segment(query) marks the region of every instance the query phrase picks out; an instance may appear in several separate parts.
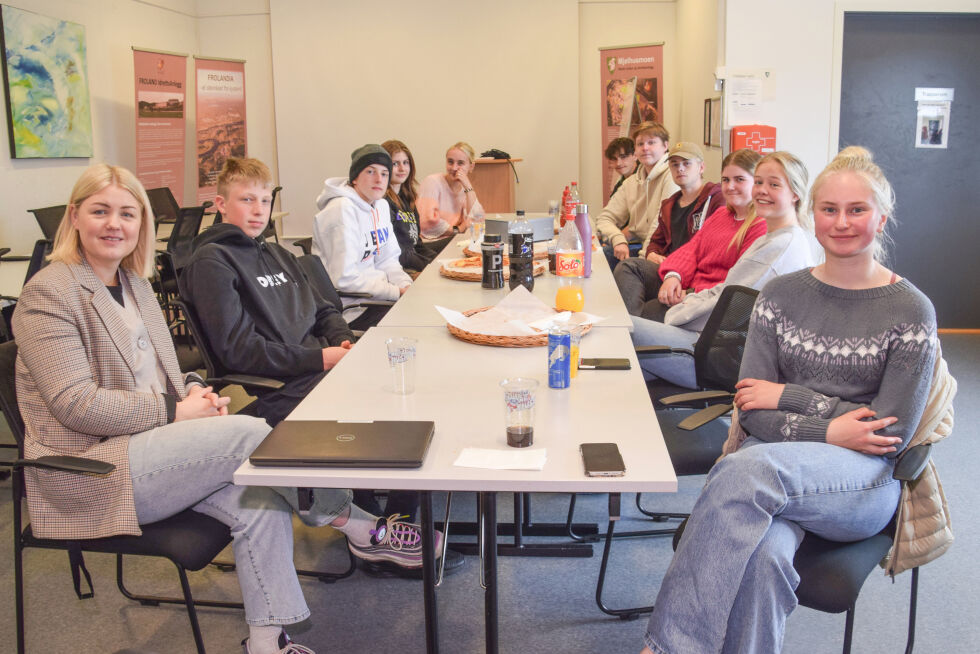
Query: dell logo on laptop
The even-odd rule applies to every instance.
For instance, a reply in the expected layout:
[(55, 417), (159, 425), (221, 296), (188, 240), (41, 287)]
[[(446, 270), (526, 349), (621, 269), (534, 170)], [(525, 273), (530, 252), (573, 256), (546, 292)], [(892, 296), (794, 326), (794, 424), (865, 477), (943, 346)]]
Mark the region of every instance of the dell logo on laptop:
[(336, 440), (340, 442), (347, 442), (354, 441), (356, 437), (354, 434), (346, 433), (344, 434), (340, 434), (336, 436)]

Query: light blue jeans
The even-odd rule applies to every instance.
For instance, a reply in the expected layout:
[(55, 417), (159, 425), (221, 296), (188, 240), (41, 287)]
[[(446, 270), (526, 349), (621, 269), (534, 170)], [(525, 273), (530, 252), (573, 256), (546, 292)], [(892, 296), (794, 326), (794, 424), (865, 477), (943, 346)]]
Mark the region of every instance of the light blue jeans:
[[(700, 333), (635, 316), (630, 316), (634, 327), (631, 336), (634, 347), (658, 345), (688, 349), (692, 351)], [(647, 381), (658, 377), (683, 388), (697, 389), (694, 361), (692, 356), (681, 354), (660, 354), (639, 358), (639, 364)]]
[[(276, 489), (252, 486), (237, 486), (232, 483), (232, 474), (271, 430), (263, 419), (233, 415), (178, 422), (131, 436), (129, 442), (129, 459), (137, 516), (141, 524), (155, 522), (189, 508), (210, 516), (229, 526), (233, 539), (233, 551), (248, 624), (258, 626), (296, 623), (310, 616), (293, 564), (292, 512), (298, 507), (296, 489)], [(304, 523), (313, 526), (328, 525), (349, 506), (351, 494), (349, 490), (317, 489), (311, 511), (300, 516)]]
[(874, 457), (825, 443), (803, 442), (765, 443), (750, 437), (737, 452), (722, 459), (709, 473), (706, 484), (693, 509), (682, 538), (664, 578), (648, 626), (645, 643), (653, 652), (666, 654), (745, 653), (770, 654), (781, 651), (786, 618), (797, 605), (795, 590), (800, 580), (792, 564), (805, 529), (829, 540), (846, 542), (864, 539), (881, 531), (893, 517), (900, 494), (900, 482), (892, 478), (893, 462), (885, 457)]

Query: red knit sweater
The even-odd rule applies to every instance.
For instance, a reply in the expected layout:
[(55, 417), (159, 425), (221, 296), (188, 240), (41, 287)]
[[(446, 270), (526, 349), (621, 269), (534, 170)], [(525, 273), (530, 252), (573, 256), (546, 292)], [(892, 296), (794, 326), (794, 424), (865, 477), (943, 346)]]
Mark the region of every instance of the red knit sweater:
[(662, 279), (669, 272), (676, 272), (680, 274), (683, 288), (693, 288), (695, 292), (710, 288), (724, 281), (728, 271), (755, 240), (766, 233), (766, 222), (758, 216), (747, 232), (740, 248), (729, 247), (729, 243), (741, 225), (725, 205), (708, 217), (703, 226), (688, 242), (667, 257), (660, 265), (659, 271)]

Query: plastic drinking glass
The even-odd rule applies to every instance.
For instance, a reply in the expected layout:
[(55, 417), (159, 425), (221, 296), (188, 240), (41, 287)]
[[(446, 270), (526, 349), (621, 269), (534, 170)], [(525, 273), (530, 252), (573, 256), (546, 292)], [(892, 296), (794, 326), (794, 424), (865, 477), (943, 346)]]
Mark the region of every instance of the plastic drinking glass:
[(415, 372), (417, 339), (404, 337), (386, 339), (387, 354), (389, 365), (393, 372), (394, 392), (400, 394), (412, 394), (415, 389)]
[(507, 445), (514, 447), (530, 447), (533, 443), (533, 432), (535, 413), (535, 396), (538, 382), (533, 379), (518, 377), (501, 381), (500, 385), (504, 391), (505, 420), (507, 439)]

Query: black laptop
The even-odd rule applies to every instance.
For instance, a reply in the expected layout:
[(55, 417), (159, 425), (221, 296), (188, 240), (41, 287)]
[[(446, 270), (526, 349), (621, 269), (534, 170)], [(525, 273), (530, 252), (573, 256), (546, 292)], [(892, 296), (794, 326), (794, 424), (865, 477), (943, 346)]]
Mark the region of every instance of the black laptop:
[(382, 421), (358, 422), (284, 420), (275, 427), (250, 456), (250, 462), (256, 466), (352, 468), (417, 468), (421, 466), (431, 441), (434, 430), (434, 421)]

